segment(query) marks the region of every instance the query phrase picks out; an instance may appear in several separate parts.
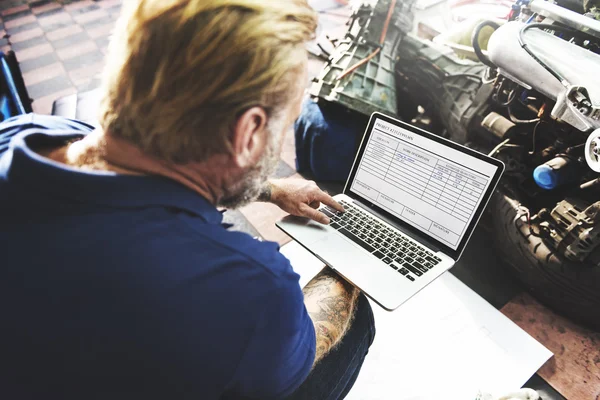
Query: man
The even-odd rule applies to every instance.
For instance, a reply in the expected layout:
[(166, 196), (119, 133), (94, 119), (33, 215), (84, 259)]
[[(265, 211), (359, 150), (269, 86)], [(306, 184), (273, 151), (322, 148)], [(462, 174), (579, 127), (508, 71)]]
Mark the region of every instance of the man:
[(297, 275), (275, 245), (227, 230), (216, 207), (238, 207), (256, 199), (274, 202), (286, 211), (328, 224), (328, 217), (314, 209), (322, 202), (343, 212), (340, 205), (309, 181), (266, 181), (279, 158), (282, 137), (299, 114), (306, 74), (305, 42), (313, 37), (317, 18), (304, 0), (131, 0), (119, 20), (108, 53), (99, 130), (77, 121), (32, 115), (11, 119), (0, 126), (0, 138), (13, 137), (9, 148), (0, 157), (0, 281), (1, 349), (0, 394), (6, 399), (138, 399), (297, 398), (316, 399), (343, 398), (354, 383), (374, 335), (373, 317), (366, 298), (332, 271), (326, 268), (301, 291)]

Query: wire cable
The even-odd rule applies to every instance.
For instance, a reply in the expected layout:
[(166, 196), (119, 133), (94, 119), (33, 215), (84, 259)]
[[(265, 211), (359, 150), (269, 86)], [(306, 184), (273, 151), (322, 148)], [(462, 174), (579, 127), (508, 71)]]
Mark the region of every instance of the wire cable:
[(506, 139), (495, 147), (495, 148), (487, 155), (491, 157), (494, 155), (502, 148), (510, 142), (510, 139)]
[(530, 24), (537, 16), (537, 13), (533, 13), (528, 19), (526, 22), (526, 24)]
[[(498, 75), (496, 69), (488, 66), (488, 68), (483, 72), (482, 83), (485, 84), (495, 83), (498, 79)], [(496, 76), (492, 78), (491, 75), (492, 71), (496, 71)]]
[(516, 124), (527, 124), (536, 123), (540, 121), (540, 118), (525, 120), (520, 119), (514, 115), (509, 105), (507, 108), (508, 110), (509, 117), (512, 122)]
[(536, 143), (536, 133), (539, 126), (541, 122), (541, 120), (537, 122), (534, 128), (532, 138), (532, 150), (528, 152), (529, 155), (533, 155), (535, 153)]
[(342, 79), (375, 57), (381, 50), (381, 48), (377, 48), (374, 52), (345, 71), (340, 74), (336, 79), (336, 80), (340, 80)]
[(479, 82), (480, 81), (482, 80), (481, 76), (476, 74), (470, 73), (459, 73), (455, 74), (449, 74), (444, 76), (443, 80), (446, 80), (451, 78), (462, 77), (472, 78)]
[(509, 107), (514, 101), (516, 97), (516, 90), (512, 88), (507, 97), (507, 98), (506, 102), (499, 102), (499, 104), (498, 105), (502, 107)]
[(564, 27), (560, 27), (553, 25), (549, 24), (537, 23), (525, 25), (519, 32), (518, 37), (520, 46), (539, 64), (557, 79), (563, 86), (568, 87), (570, 86), (570, 83), (557, 71), (551, 67), (538, 57), (529, 47), (524, 40), (524, 34), (527, 30), (535, 28), (542, 29), (548, 29), (556, 31), (561, 31), (575, 35), (579, 32), (570, 28)]

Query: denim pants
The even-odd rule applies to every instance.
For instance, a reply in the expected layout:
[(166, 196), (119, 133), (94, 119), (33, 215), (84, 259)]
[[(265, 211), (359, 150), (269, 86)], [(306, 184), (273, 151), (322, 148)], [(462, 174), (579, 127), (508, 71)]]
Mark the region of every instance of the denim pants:
[(343, 399), (349, 392), (357, 378), (364, 360), (373, 341), (375, 334), (375, 329), (373, 313), (367, 298), (362, 293), (359, 297), (354, 319), (349, 329), (339, 345), (324, 357), (311, 372), (305, 381), (287, 400), (332, 400)]

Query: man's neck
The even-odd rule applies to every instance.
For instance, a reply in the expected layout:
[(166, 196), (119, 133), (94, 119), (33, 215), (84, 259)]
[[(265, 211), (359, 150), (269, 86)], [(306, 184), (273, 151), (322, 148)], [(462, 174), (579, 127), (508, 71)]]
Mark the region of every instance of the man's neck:
[(61, 163), (84, 170), (107, 171), (129, 175), (159, 175), (176, 181), (193, 190), (213, 204), (216, 204), (221, 196), (220, 184), (213, 184), (205, 177), (214, 177), (206, 167), (206, 163), (198, 164), (177, 165), (145, 154), (137, 147), (126, 141), (105, 133), (101, 130), (97, 129), (80, 140), (59, 148), (35, 150), (41, 155)]

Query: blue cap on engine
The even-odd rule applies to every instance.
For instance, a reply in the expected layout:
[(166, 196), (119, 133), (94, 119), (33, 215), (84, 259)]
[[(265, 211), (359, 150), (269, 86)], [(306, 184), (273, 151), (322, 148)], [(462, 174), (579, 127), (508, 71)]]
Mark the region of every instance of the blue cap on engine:
[(558, 170), (555, 170), (548, 165), (543, 164), (535, 168), (533, 172), (533, 176), (534, 180), (538, 186), (544, 189), (548, 190), (556, 188), (559, 184), (560, 179)]

